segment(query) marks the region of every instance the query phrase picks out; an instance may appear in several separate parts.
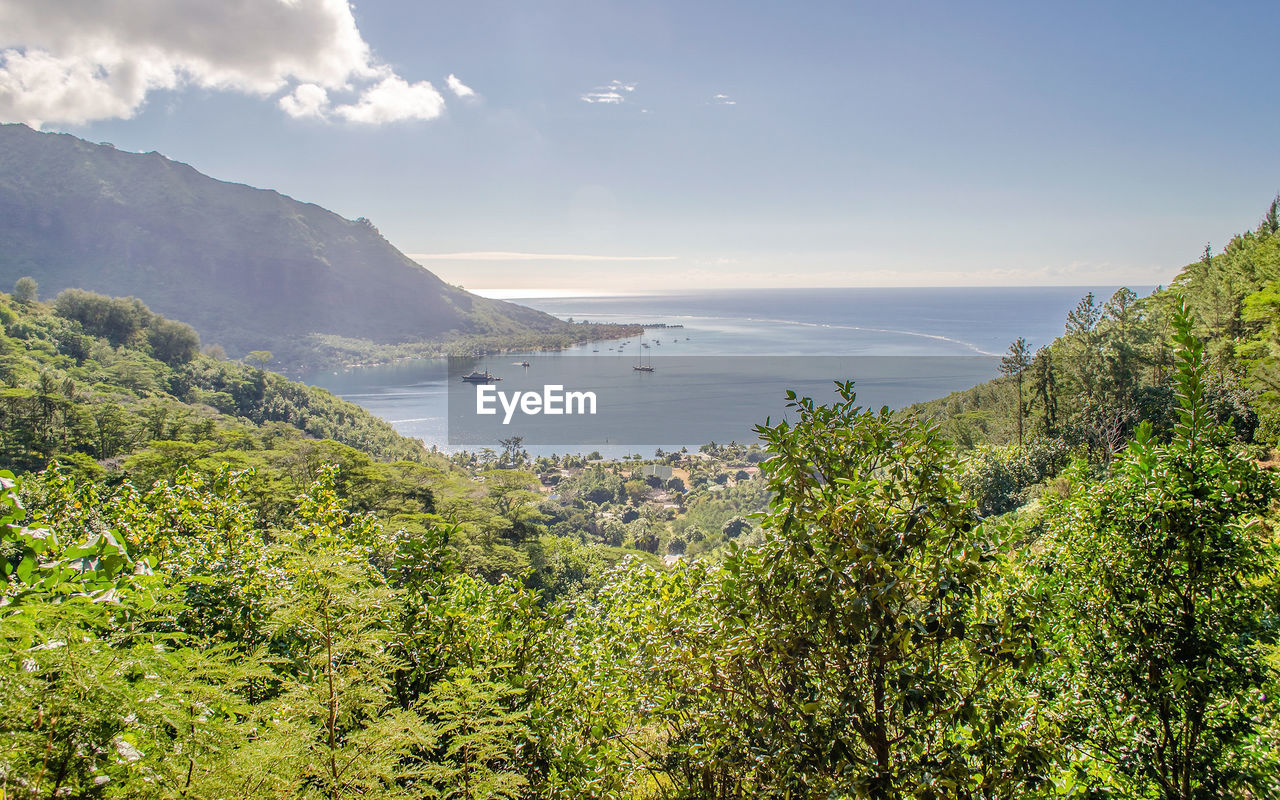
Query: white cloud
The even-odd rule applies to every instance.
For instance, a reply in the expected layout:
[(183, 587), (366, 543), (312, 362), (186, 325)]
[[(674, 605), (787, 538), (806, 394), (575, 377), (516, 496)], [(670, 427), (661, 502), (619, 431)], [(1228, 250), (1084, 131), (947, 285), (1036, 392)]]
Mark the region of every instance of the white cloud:
[(606, 86), (595, 87), (592, 91), (581, 94), (580, 100), (589, 103), (620, 104), (624, 102), (626, 95), (634, 92), (637, 84), (633, 83), (628, 84), (614, 79)]
[(619, 104), (623, 102), (623, 97), (618, 93), (609, 91), (585, 92), (581, 97), (582, 100), (589, 103)]
[(322, 118), (325, 114), (329, 104), (328, 93), (324, 88), (312, 83), (306, 83), (300, 85), (291, 93), (280, 98), (279, 105), (290, 117), (301, 118), (313, 117)]
[(349, 121), (368, 124), (378, 124), (413, 119), (429, 120), (438, 117), (444, 110), (444, 98), (428, 81), (411, 84), (394, 74), (386, 77), (362, 93), (357, 103), (335, 108), (335, 113)]
[(736, 105), (736, 101), (732, 99), (726, 94), (716, 94), (713, 98), (713, 103), (721, 105)]
[(115, 69), (105, 72), (93, 59), (76, 57), (60, 59), (42, 51), (24, 52), (10, 49), (0, 52), (0, 118), (16, 121), (27, 121), (38, 127), (45, 119), (79, 123), (94, 119), (117, 117), (129, 118), (151, 89), (169, 88), (176, 83), (176, 75), (162, 70), (149, 70), (135, 64), (131, 69)]
[[(0, 0), (0, 119), (39, 124), (53, 122), (77, 124), (99, 119), (133, 117), (152, 91), (194, 86), (266, 97), (284, 91), (278, 102), (284, 112), (301, 118), (328, 116), (332, 93), (362, 92), (355, 104), (335, 109), (341, 117), (381, 121), (438, 116), (443, 102), (427, 82), (409, 84), (376, 59), (358, 29), (348, 0), (218, 0), (192, 3), (167, 0)], [(395, 92), (401, 93), (398, 112), (389, 112)]]
[(455, 75), (451, 73), (446, 79), (446, 83), (449, 89), (460, 99), (476, 98), (476, 92), (470, 87), (465, 84)]

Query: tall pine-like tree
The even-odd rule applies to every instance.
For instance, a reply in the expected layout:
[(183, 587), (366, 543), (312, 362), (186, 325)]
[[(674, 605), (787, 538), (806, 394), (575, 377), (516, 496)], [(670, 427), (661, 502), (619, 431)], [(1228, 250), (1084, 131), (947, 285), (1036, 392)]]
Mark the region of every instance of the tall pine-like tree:
[(1030, 350), (1024, 338), (1019, 336), (1010, 346), (1006, 354), (1001, 360), (999, 367), (1001, 374), (1015, 378), (1016, 393), (1015, 412), (1017, 423), (1017, 438), (1019, 450), (1022, 449), (1024, 438), (1024, 419), (1026, 412), (1026, 406), (1023, 396), (1023, 375), (1031, 365), (1031, 355)]

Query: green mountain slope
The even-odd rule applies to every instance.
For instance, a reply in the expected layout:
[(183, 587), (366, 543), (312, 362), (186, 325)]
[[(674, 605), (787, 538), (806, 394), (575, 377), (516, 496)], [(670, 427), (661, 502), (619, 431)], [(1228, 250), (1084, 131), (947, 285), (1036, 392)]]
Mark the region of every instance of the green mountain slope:
[(1255, 228), (1234, 236), (1218, 254), (1207, 248), (1199, 260), (1185, 266), (1168, 286), (1142, 299), (1126, 288), (1107, 298), (1086, 295), (1066, 319), (1063, 335), (1022, 361), (1006, 356), (1006, 376), (913, 408), (941, 424), (948, 436), (963, 446), (1018, 444), (1020, 428), (1030, 451), (1049, 442), (1058, 449), (1082, 446), (1101, 459), (1107, 459), (1130, 439), (1137, 424), (1145, 419), (1166, 433), (1173, 428), (1177, 407), (1170, 381), (1175, 371), (1169, 344), (1175, 309), (1184, 300), (1195, 320), (1195, 334), (1206, 343), (1210, 367), (1206, 396), (1211, 410), (1223, 422), (1231, 421), (1241, 440), (1271, 447), (1280, 444), (1280, 276), (1280, 200), (1276, 198)]
[(188, 327), (152, 314), (136, 300), (91, 296), (85, 303), (136, 309), (142, 327), (104, 332), (61, 314), (52, 304), (18, 301), (0, 292), (0, 467), (20, 471), (41, 469), (52, 459), (71, 460), (96, 473), (93, 461), (112, 464), (156, 442), (208, 450), (253, 440), (331, 440), (384, 461), (422, 461), (427, 455), (421, 442), (398, 435), (389, 424), (321, 389), (307, 386), (255, 367), (164, 345), (171, 339), (162, 333)]
[(138, 297), (159, 313), (189, 321), (208, 343), (222, 344), (232, 355), (267, 348), (297, 363), (310, 355), (299, 343), (318, 336), (390, 344), (475, 337), (527, 337), (531, 335), (573, 335), (574, 328), (546, 314), (508, 303), (478, 297), (444, 282), (390, 245), (367, 220), (353, 221), (275, 192), (215, 180), (157, 153), (133, 154), (66, 135), (36, 132), (23, 125), (1, 125), (0, 130), (0, 286), (10, 288), (20, 276), (35, 277), (45, 298), (70, 287)]

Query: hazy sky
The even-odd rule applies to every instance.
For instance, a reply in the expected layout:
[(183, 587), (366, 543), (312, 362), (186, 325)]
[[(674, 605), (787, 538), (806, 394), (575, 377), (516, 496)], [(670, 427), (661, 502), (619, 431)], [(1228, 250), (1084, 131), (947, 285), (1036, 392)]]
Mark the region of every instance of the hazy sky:
[(878, 2), (794, 0), (465, 0), (453, 3), (393, 0), (0, 0), (0, 116), (139, 151), (157, 150), (215, 177), (270, 188), (351, 217), (368, 216), (393, 243), (448, 280), (465, 286), (618, 289), (748, 286), (1163, 283), (1212, 243), (1253, 225), (1280, 187), (1280, 4), (1272, 2)]

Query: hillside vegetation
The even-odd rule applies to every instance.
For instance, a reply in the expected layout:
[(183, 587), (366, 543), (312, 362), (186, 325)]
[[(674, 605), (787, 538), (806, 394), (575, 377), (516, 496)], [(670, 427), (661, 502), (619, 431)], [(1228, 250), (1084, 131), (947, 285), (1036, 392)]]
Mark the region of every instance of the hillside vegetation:
[[(5, 298), (5, 361), (22, 374), (8, 383), (24, 434), (6, 446), (35, 468), (50, 453), (66, 464), (0, 483), (0, 787), (5, 797), (396, 798), (985, 798), (1280, 799), (1280, 476), (1258, 460), (1270, 442), (1276, 316), (1254, 316), (1276, 285), (1266, 257), (1277, 235), (1274, 205), (1262, 227), (1184, 272), (1173, 293), (1083, 301), (1068, 320), (1069, 334), (1036, 356), (1014, 343), (1003, 380), (942, 402), (927, 415), (860, 408), (851, 382), (829, 406), (793, 396), (791, 421), (756, 428), (764, 447), (708, 446), (703, 454), (654, 454), (661, 472), (566, 458), (529, 460), (514, 437), (499, 452), (403, 459), (391, 439), (377, 460), (341, 443), (311, 439), (291, 424), (205, 411), (213, 430), (186, 423), (147, 441), (152, 403), (189, 415), (209, 387), (206, 372), (292, 386), (257, 369), (192, 354), (186, 332), (132, 300), (75, 295), (51, 306)], [(133, 440), (104, 464), (78, 426), (101, 402), (58, 406), (56, 388), (71, 379), (118, 392)], [(135, 370), (134, 363), (168, 384), (118, 390)], [(701, 556), (661, 567), (652, 556), (663, 547)], [(763, 514), (736, 517), (766, 497)]]
[(1063, 336), (1033, 353), (1022, 340), (1012, 343), (1004, 359), (1001, 378), (909, 409), (940, 423), (944, 432), (968, 453), (979, 482), (1002, 483), (1004, 497), (991, 506), (1005, 512), (1026, 498), (1019, 490), (1053, 475), (1071, 452), (1083, 448), (1095, 462), (1104, 462), (1129, 442), (1138, 424), (1149, 420), (1162, 435), (1171, 431), (1176, 415), (1171, 337), (1176, 309), (1184, 299), (1195, 318), (1195, 333), (1207, 343), (1206, 401), (1216, 419), (1230, 424), (1239, 440), (1267, 449), (1280, 443), (1280, 203), (1272, 202), (1255, 228), (1232, 238), (1220, 253), (1206, 247), (1201, 259), (1186, 266), (1169, 286), (1142, 298), (1125, 288), (1106, 299), (1087, 294), (1066, 317)]
[[(562, 527), (546, 540), (550, 520), (568, 513), (561, 509), (540, 510), (538, 482), (527, 461), (450, 460), (395, 432), (389, 424), (352, 403), (263, 369), (264, 353), (252, 365), (200, 353), (198, 334), (189, 326), (157, 315), (136, 298), (114, 298), (74, 289), (62, 292), (52, 304), (0, 294), (0, 468), (33, 473), (54, 462), (58, 475), (116, 488), (179, 480), (226, 481), (231, 473), (259, 520), (275, 523), (289, 515), (295, 497), (310, 485), (322, 464), (339, 467), (335, 481), (345, 502), (418, 536), (438, 525), (452, 526), (447, 549), (463, 571), (492, 578), (541, 568), (550, 584), (562, 579), (560, 571), (584, 570), (629, 552), (646, 559), (651, 553), (634, 549), (636, 534), (593, 537)], [(546, 566), (544, 548), (549, 548), (564, 564)]]
[(53, 457), (73, 457), (93, 472), (93, 461), (107, 462), (129, 454), (149, 441), (182, 441), (193, 445), (278, 422), (293, 429), (291, 436), (331, 439), (361, 450), (375, 458), (421, 460), (425, 454), (421, 443), (401, 437), (386, 423), (323, 390), (292, 382), (258, 367), (201, 354), (199, 337), (191, 327), (155, 314), (136, 298), (113, 298), (78, 290), (67, 290), (52, 305), (0, 296), (0, 449), (0, 460), (19, 470), (42, 469)]

